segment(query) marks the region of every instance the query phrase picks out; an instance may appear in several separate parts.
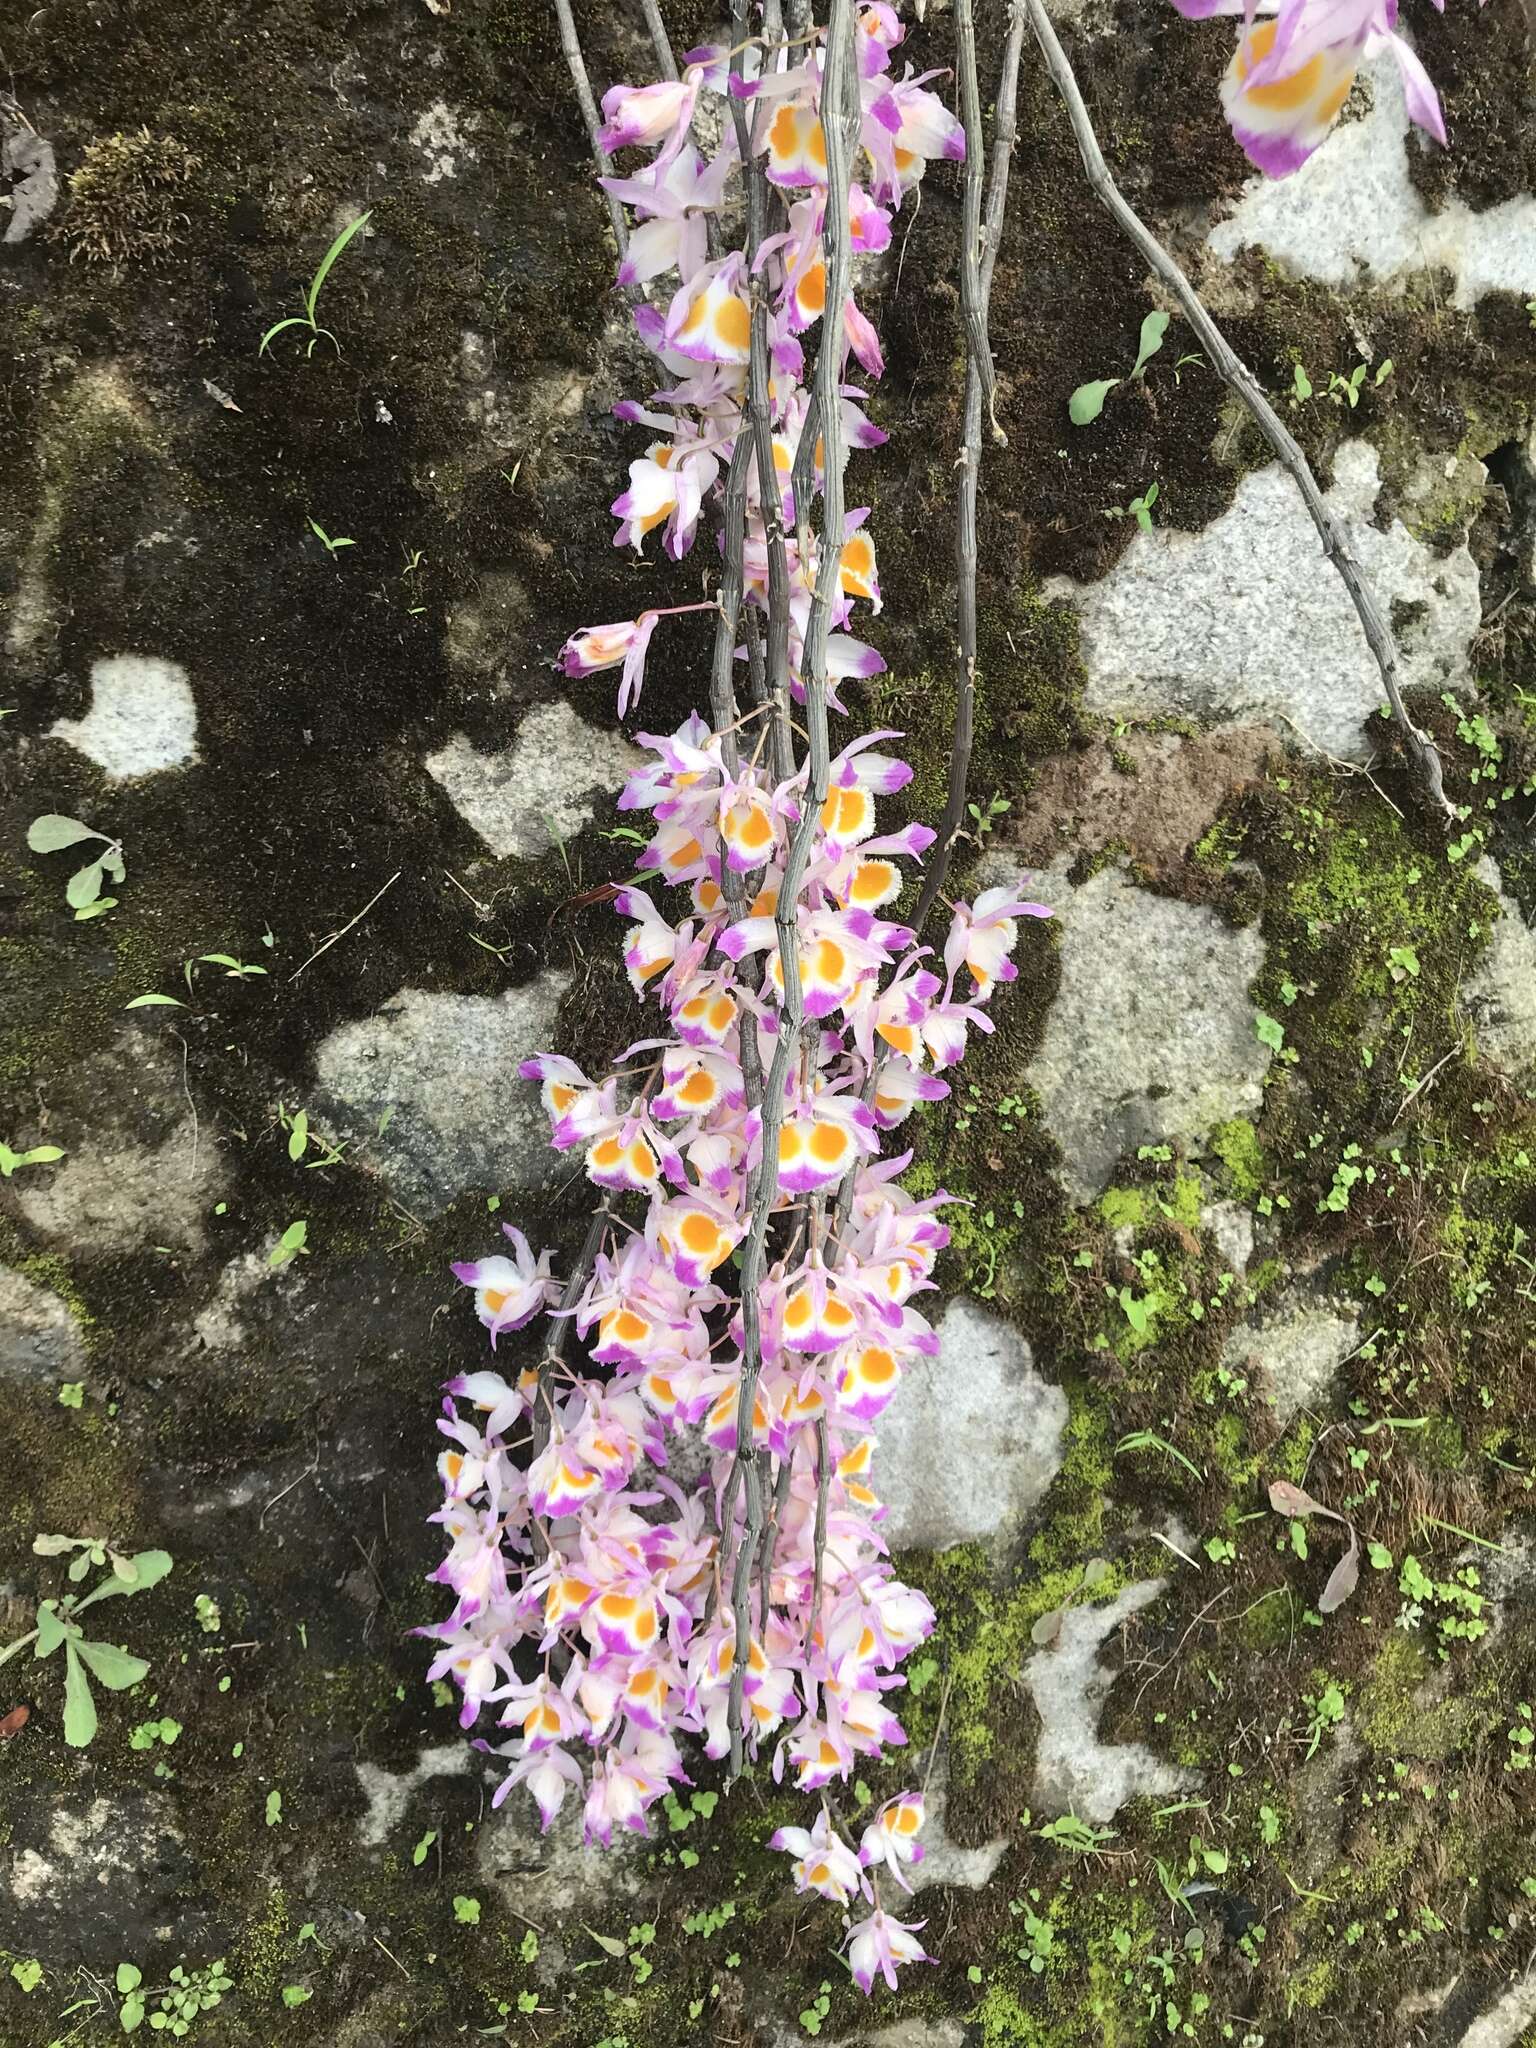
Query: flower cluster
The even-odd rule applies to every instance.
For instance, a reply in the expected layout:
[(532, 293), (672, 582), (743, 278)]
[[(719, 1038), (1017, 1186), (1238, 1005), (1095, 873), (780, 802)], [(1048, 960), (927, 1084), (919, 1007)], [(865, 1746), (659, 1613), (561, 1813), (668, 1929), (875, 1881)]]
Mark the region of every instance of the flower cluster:
[[(638, 218), (620, 278), (637, 289), (635, 325), (668, 382), (646, 402), (616, 409), (653, 436), (614, 506), (619, 544), (685, 556), (706, 517), (725, 525), (726, 474), (746, 475), (741, 598), (787, 646), (782, 690), (760, 689), (748, 713), (637, 737), (653, 759), (629, 779), (620, 807), (650, 821), (634, 884), (617, 893), (629, 979), (660, 1019), (605, 1078), (552, 1054), (522, 1064), (541, 1089), (555, 1149), (577, 1155), (604, 1198), (596, 1238), (563, 1290), (518, 1230), (507, 1228), (510, 1253), (456, 1266), (493, 1343), (547, 1315), (542, 1358), (520, 1371), (477, 1370), (446, 1385), (440, 1523), (450, 1547), (435, 1577), (454, 1597), (429, 1674), (458, 1684), (466, 1728), (488, 1709), (511, 1767), (495, 1797), (526, 1784), (547, 1825), (574, 1794), (590, 1841), (647, 1830), (647, 1809), (686, 1774), (681, 1738), (696, 1737), (707, 1757), (759, 1756), (825, 1802), (813, 1829), (783, 1831), (801, 1888), (874, 1908), (848, 1935), (852, 1971), (863, 1987), (922, 1955), (913, 1930), (880, 1908), (880, 1872), (904, 1888), (923, 1812), (916, 1794), (887, 1803), (854, 1850), (831, 1830), (824, 1789), (907, 1738), (889, 1703), (903, 1660), (934, 1625), (927, 1599), (894, 1577), (871, 1477), (875, 1427), (907, 1368), (938, 1349), (918, 1304), (946, 1238), (943, 1192), (920, 1201), (900, 1185), (911, 1152), (881, 1152), (918, 1103), (940, 1099), (997, 986), (1012, 979), (1018, 917), (1048, 913), (997, 888), (956, 909), (938, 958), (892, 913), (934, 833), (919, 824), (882, 832), (876, 806), (912, 775), (877, 730), (841, 748), (812, 800), (809, 764), (794, 765), (788, 701), (882, 669), (881, 656), (849, 631), (856, 603), (881, 608), (875, 545), (863, 510), (842, 523), (822, 683), (806, 673), (819, 571), (809, 503), (823, 492), (826, 441), (877, 445), (848, 357), (877, 377), (880, 343), (850, 293), (840, 319), (839, 436), (811, 433), (804, 341), (827, 311), (829, 176), (820, 107), (828, 54), (817, 37), (769, 52), (692, 51), (679, 81), (606, 95), (606, 146), (653, 151), (643, 171), (605, 181)], [(933, 158), (963, 156), (963, 132), (925, 80), (890, 68), (903, 31), (892, 8), (875, 0), (854, 16), (861, 172), (846, 195), (852, 251), (885, 249), (894, 213)], [(620, 714), (638, 699), (659, 610), (575, 634), (562, 653), (567, 674), (620, 669)], [(722, 255), (731, 173), (746, 168), (779, 198), (757, 247)], [(704, 94), (746, 108), (706, 163), (691, 133)], [(749, 1304), (731, 1285), (756, 1215), (767, 1253)], [(750, 385), (767, 385), (773, 474), (760, 474)], [(793, 989), (780, 956), (787, 922), (797, 942)], [(783, 1098), (765, 1102), (778, 1051)]]
[[(1183, 16), (1243, 15), (1243, 28), (1222, 84), (1223, 105), (1237, 141), (1260, 172), (1279, 179), (1297, 170), (1326, 138), (1347, 100), (1361, 60), (1388, 48), (1399, 65), (1411, 119), (1444, 145), (1446, 136), (1438, 94), (1421, 61), (1397, 30), (1399, 0), (1172, 0)], [(1259, 23), (1260, 13), (1275, 17)], [(1443, 12), (1444, 0), (1433, 2)]]

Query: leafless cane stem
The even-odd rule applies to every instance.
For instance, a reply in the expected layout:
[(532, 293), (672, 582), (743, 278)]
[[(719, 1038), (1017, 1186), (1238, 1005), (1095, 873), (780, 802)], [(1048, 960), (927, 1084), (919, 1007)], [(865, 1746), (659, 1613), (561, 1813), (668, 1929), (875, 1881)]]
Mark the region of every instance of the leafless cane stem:
[[(827, 794), (829, 765), (826, 689), (827, 640), (831, 606), (840, 579), (846, 451), (841, 432), (840, 386), (850, 262), (848, 199), (852, 157), (860, 121), (851, 0), (831, 0), (821, 92), (821, 113), (827, 160), (823, 245), (827, 288), (815, 382), (823, 419), (824, 473), (820, 548), (804, 661), (808, 763), (801, 812), (789, 839), (775, 919), (783, 986), (774, 1055), (765, 1085), (762, 1115), (762, 1155), (742, 1258), (740, 1292), (744, 1342), (734, 1457), (746, 1490), (746, 1522), (736, 1555), (732, 1589), (736, 1641), (728, 1708), (732, 1780), (743, 1766), (744, 1690), (750, 1644), (750, 1581), (762, 1533), (763, 1493), (760, 1461), (755, 1451), (753, 1422), (762, 1356), (760, 1297), (769, 1224), (778, 1193), (778, 1142), (790, 1065), (798, 1050), (803, 1014), (796, 919), (799, 889)], [(760, 468), (760, 490), (767, 510), (772, 466)]]
[[(973, 0), (956, 0), (955, 16), (962, 113), (967, 149), (961, 258), (961, 295), (966, 317), (967, 364), (955, 542), (957, 584), (958, 676), (956, 719), (945, 812), (913, 920), (921, 935), (943, 891), (953, 851), (963, 830), (973, 738), (977, 648), (978, 500), (984, 408), (991, 407), (994, 377), (988, 323), (993, 274), (1003, 226), (1016, 124), (1017, 85), (1025, 24), (1021, 5), (1012, 6), (996, 103), (992, 163), (986, 183), (985, 226), (981, 207), (985, 169), (976, 70)], [(993, 418), (994, 438), (1006, 441)]]
[[(601, 140), (602, 123), (585, 65), (570, 0), (554, 0), (562, 45), (599, 174), (606, 177), (610, 169), (610, 160)], [(622, 207), (612, 194), (604, 194), (621, 262), (627, 255), (628, 235)]]
[[(574, 1313), (598, 1255), (612, 1213), (605, 1201), (594, 1212), (589, 1221), (584, 1240), (570, 1271), (554, 1321), (556, 1326), (537, 1367), (539, 1385), (534, 1394), (531, 1413), (533, 1457), (537, 1458), (547, 1445), (549, 1432), (549, 1413), (547, 1405), (540, 1397), (547, 1372), (563, 1364), (565, 1351), (574, 1322)], [(536, 1540), (542, 1544), (544, 1537), (542, 1526), (534, 1522)]]
[[(748, 376), (745, 417), (757, 463), (759, 508), (764, 528), (768, 570), (768, 619), (765, 656), (766, 687), (771, 707), (771, 747), (775, 780), (783, 782), (793, 774), (793, 749), (789, 724), (788, 660), (790, 617), (788, 562), (773, 446), (767, 306), (756, 271), (757, 253), (766, 232), (767, 186), (742, 101), (732, 98), (731, 109), (747, 192), (747, 266), (751, 315)], [(746, 37), (746, 0), (733, 0), (733, 39), (739, 46)], [(734, 69), (740, 68), (740, 49), (732, 60)]]
[(642, 0), (643, 12), (659, 68), (667, 80), (677, 82), (679, 74), (669, 37), (657, 0)]
[(1298, 488), (1321, 541), (1323, 552), (1345, 584), (1382, 680), (1395, 719), (1432, 800), (1450, 822), (1457, 814), (1444, 789), (1441, 759), (1430, 737), (1416, 726), (1405, 707), (1398, 682), (1399, 655), (1390, 624), (1352, 546), (1347, 527), (1331, 513), (1305, 456), (1246, 365), (1236, 354), (1186, 276), (1119, 191), (1105, 161), (1071, 65), (1062, 48), (1042, 0), (1025, 0), (1030, 22), (1049, 73), (1064, 103), (1089, 183), (1099, 200), (1157, 277), (1174, 296), (1219, 377), (1235, 393)]

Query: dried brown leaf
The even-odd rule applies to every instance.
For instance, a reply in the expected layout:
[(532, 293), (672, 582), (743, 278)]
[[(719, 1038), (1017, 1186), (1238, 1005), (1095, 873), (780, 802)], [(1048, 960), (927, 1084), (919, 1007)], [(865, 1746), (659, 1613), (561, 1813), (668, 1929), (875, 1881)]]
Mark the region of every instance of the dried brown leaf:
[(1359, 1544), (1352, 1529), (1350, 1544), (1330, 1575), (1318, 1603), (1318, 1611), (1325, 1615), (1332, 1613), (1346, 1602), (1356, 1590), (1359, 1576)]

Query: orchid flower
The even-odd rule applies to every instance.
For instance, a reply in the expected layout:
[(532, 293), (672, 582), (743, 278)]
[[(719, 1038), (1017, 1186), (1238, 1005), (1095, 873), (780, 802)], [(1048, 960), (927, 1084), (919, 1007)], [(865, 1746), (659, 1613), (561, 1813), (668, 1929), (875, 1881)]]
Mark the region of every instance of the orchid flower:
[[(813, 1794), (906, 1743), (891, 1697), (905, 1660), (935, 1626), (928, 1600), (897, 1578), (883, 1533), (871, 1427), (939, 1342), (920, 1306), (946, 1239), (942, 1191), (920, 1201), (899, 1184), (911, 1154), (881, 1155), (883, 1135), (950, 1087), (944, 1078), (1012, 969), (1020, 916), (1046, 913), (999, 887), (955, 908), (940, 974), (915, 932), (889, 915), (935, 835), (925, 824), (882, 829), (880, 806), (912, 781), (897, 731), (873, 730), (835, 752), (825, 799), (806, 824), (808, 769), (785, 762), (756, 708), (718, 731), (697, 711), (669, 734), (645, 734), (618, 808), (645, 828), (632, 879), (613, 891), (629, 985), (653, 1021), (605, 1077), (553, 1052), (520, 1063), (548, 1115), (551, 1146), (606, 1194), (598, 1251), (570, 1290), (512, 1226), (506, 1252), (454, 1266), (493, 1342), (549, 1316), (541, 1365), (461, 1372), (446, 1383), (438, 1465), (445, 1557), (432, 1576), (453, 1604), (431, 1627), (432, 1672), (460, 1688), (463, 1726), (490, 1715), (511, 1739), (492, 1752), (511, 1766), (495, 1798), (526, 1786), (547, 1828), (575, 1791), (589, 1842), (647, 1833), (654, 1805), (687, 1776), (684, 1741), (720, 1758), (736, 1744)], [(619, 281), (637, 289), (633, 326), (659, 387), (614, 406), (617, 421), (644, 434), (613, 505), (616, 544), (641, 552), (655, 532), (673, 561), (724, 526), (727, 475), (744, 478), (743, 594), (761, 632), (774, 604), (769, 526), (783, 532), (788, 689), (802, 703), (821, 546), (793, 482), (812, 407), (801, 336), (821, 342), (828, 320), (823, 52), (815, 37), (786, 51), (690, 51), (681, 80), (604, 94), (604, 147), (650, 153), (603, 183), (637, 217)], [(890, 76), (903, 28), (887, 0), (862, 0), (855, 11), (862, 178), (847, 195), (852, 272), (833, 377), (849, 447), (880, 445), (851, 365), (878, 379), (884, 352), (862, 301), (858, 260), (889, 247), (893, 216), (933, 160), (963, 156), (963, 130), (927, 76)], [(828, 1817), (778, 1831), (799, 1888), (845, 1908), (864, 1896), (876, 1909), (849, 1933), (849, 1961), (863, 1989), (924, 1956), (914, 1930), (879, 1909), (876, 1875), (907, 1885), (923, 1803), (907, 1793), (878, 1809), (856, 1853)], [(828, 704), (886, 666), (864, 632), (883, 601), (870, 510), (854, 508), (824, 544), (837, 550), (825, 649)], [(570, 634), (559, 664), (572, 679), (617, 670), (620, 717), (638, 701), (649, 646), (663, 616), (718, 608), (710, 602), (658, 608)], [(747, 255), (732, 247), (740, 166), (733, 122), (694, 117), (729, 94), (750, 103), (761, 166), (788, 203), (788, 226)], [(729, 1480), (743, 1418), (775, 1504), (771, 1561), (741, 1641), (727, 1588), (747, 1530), (747, 1502)], [(748, 1324), (735, 1269), (768, 1165), (777, 1191), (757, 1303), (757, 1384), (742, 1418)], [(761, 475), (747, 411), (755, 307), (766, 308), (772, 474)], [(797, 1053), (773, 1117), (760, 1092), (787, 1023), (786, 960), (799, 981)], [(822, 438), (806, 451), (813, 500), (826, 486)], [(789, 901), (791, 837), (804, 827), (810, 844)], [(706, 155), (693, 134), (724, 136)]]

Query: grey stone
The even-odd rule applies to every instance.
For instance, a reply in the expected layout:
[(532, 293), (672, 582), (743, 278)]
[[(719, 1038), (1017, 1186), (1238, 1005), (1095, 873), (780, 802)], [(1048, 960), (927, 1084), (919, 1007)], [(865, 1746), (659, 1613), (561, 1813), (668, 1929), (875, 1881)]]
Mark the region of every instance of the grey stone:
[(1461, 2037), (1456, 2048), (1518, 2048), (1529, 2039), (1526, 2029), (1536, 2022), (1536, 1969), (1528, 1969), (1487, 2011), (1478, 2017)]
[[(217, 1932), (209, 1922), (215, 1906), (192, 1881), (194, 1872), (165, 1794), (126, 1790), (86, 1797), (80, 1805), (48, 1806), (27, 1800), (18, 1789), (8, 1816), (13, 1825), (0, 1887), (7, 1925), (19, 1925), (16, 1915), (25, 1915), (28, 1945), (49, 1958), (50, 1970), (74, 1959), (99, 1968), (103, 1957), (132, 1957), (163, 1941), (176, 1940), (179, 1954), (197, 1955)], [(126, 1724), (131, 1710), (112, 1700), (102, 1707), (102, 1741), (125, 1741), (122, 1727), (106, 1733), (109, 1714)]]
[(1207, 1205), (1202, 1212), (1202, 1221), (1216, 1247), (1234, 1273), (1243, 1275), (1254, 1250), (1255, 1236), (1253, 1215), (1243, 1204), (1234, 1200), (1222, 1200)]
[[(612, 1848), (583, 1841), (583, 1797), (572, 1787), (548, 1831), (542, 1831), (538, 1811), (526, 1788), (515, 1787), (499, 1810), (476, 1832), (479, 1873), (519, 1912), (552, 1931), (566, 1929), (565, 1935), (542, 1944), (539, 1971), (551, 1981), (565, 1969), (566, 1941), (588, 1961), (597, 1952), (580, 1928), (582, 1921), (602, 1927), (594, 1916), (613, 1895), (633, 1895), (641, 1886), (640, 1858), (648, 1848), (633, 1835), (616, 1833)], [(496, 1763), (498, 1777), (507, 1766)]]
[(196, 759), (196, 706), (185, 669), (176, 663), (153, 656), (126, 654), (96, 660), (91, 669), (92, 701), (82, 720), (58, 720), (47, 736), (61, 738), (99, 766), (113, 780), (128, 779), (183, 766)]
[(30, 127), (9, 128), (0, 147), (0, 181), (9, 185), (10, 216), (0, 237), (0, 243), (15, 246), (24, 242), (54, 213), (60, 190), (53, 145)]
[[(1477, 212), (1455, 195), (1432, 213), (1411, 181), (1408, 150), (1426, 146), (1416, 132), (1411, 138), (1405, 99), (1395, 61), (1385, 55), (1365, 68), (1373, 103), (1363, 119), (1346, 120), (1302, 169), (1284, 180), (1251, 179), (1231, 216), (1212, 229), (1208, 244), (1215, 255), (1228, 261), (1246, 246), (1260, 247), (1286, 270), (1340, 288), (1410, 282), (1441, 266), (1455, 279), (1452, 304), (1469, 310), (1488, 292), (1502, 288), (1526, 296), (1536, 290), (1536, 197), (1522, 195)], [(1345, 366), (1308, 364), (1314, 372)]]
[(455, 734), (444, 747), (426, 759), (425, 766), (469, 824), (498, 857), (531, 858), (576, 835), (594, 816), (599, 797), (618, 790), (644, 757), (618, 734), (588, 725), (562, 699), (534, 707), (524, 719), (510, 748), (497, 754), (478, 753), (463, 734)]
[[(1324, 559), (1315, 529), (1292, 480), (1277, 463), (1244, 476), (1231, 506), (1201, 533), (1138, 532), (1109, 576), (1087, 586), (1056, 578), (1048, 594), (1072, 598), (1079, 610), (1089, 709), (1133, 716), (1182, 714), (1226, 724), (1286, 724), (1319, 747), (1350, 761), (1369, 758), (1360, 724), (1384, 700), (1380, 677), (1344, 585)], [(1338, 448), (1328, 503), (1350, 526), (1353, 542), (1384, 606), (1412, 605), (1415, 613), (1399, 632), (1404, 684), (1441, 689), (1463, 681), (1481, 612), (1478, 571), (1466, 545), (1437, 556), (1396, 520), (1383, 532), (1369, 523), (1380, 484), (1377, 451), (1362, 440)]]
[(1163, 1592), (1164, 1580), (1132, 1584), (1105, 1606), (1068, 1608), (1053, 1646), (1029, 1657), (1022, 1674), (1042, 1720), (1035, 1770), (1035, 1797), (1053, 1816), (1070, 1812), (1090, 1824), (1106, 1826), (1128, 1799), (1146, 1794), (1171, 1795), (1193, 1782), (1191, 1774), (1162, 1762), (1143, 1744), (1109, 1745), (1100, 1741), (1097, 1722), (1116, 1674), (1100, 1663), (1099, 1650), (1116, 1628)]
[(1239, 1326), (1226, 1340), (1222, 1362), (1233, 1372), (1247, 1374), (1256, 1358), (1260, 1369), (1260, 1386), (1282, 1428), (1287, 1425), (1298, 1410), (1324, 1399), (1341, 1363), (1359, 1347), (1362, 1334), (1357, 1320), (1335, 1308), (1296, 1296), (1282, 1297), (1260, 1318)]
[(200, 1127), (184, 1088), (181, 1067), (152, 1031), (129, 1026), (120, 1031), (114, 1045), (71, 1078), (99, 1104), (89, 1128), (80, 1129), (72, 1113), (59, 1107), (50, 1136), (66, 1149), (59, 1165), (16, 1179), (14, 1200), (32, 1229), (90, 1254), (136, 1249), (149, 1243), (200, 1251), (204, 1241), (206, 1220), (225, 1183), (221, 1154)]
[(1076, 1198), (1084, 1201), (1102, 1191), (1122, 1150), (1177, 1138), (1197, 1145), (1216, 1123), (1257, 1109), (1270, 1053), (1257, 1039), (1248, 987), (1263, 963), (1263, 943), (1257, 926), (1234, 931), (1209, 909), (1150, 894), (1134, 885), (1120, 868), (1111, 866), (1075, 889), (1058, 877), (1036, 877), (1032, 890), (1053, 907), (1060, 934), (1061, 987), (1047, 1018), (1041, 1049), (1027, 1076), (1041, 1097), (1046, 1123), (1063, 1151), (1063, 1177)]
[(935, 1764), (929, 1768), (924, 1784), (925, 1818), (922, 1835), (925, 1851), (923, 1860), (906, 1868), (914, 1894), (932, 1886), (979, 1890), (991, 1880), (1008, 1845), (1006, 1836), (976, 1847), (962, 1847), (949, 1837), (946, 1826), (947, 1800), (947, 1754), (941, 1753)]
[(940, 1353), (914, 1363), (876, 1428), (875, 1485), (890, 1509), (881, 1529), (892, 1546), (939, 1550), (958, 1543), (993, 1540), (1005, 1535), (1038, 1505), (1061, 1466), (1061, 1439), (1070, 1411), (1065, 1393), (1036, 1374), (1029, 1345), (1013, 1327), (964, 1296), (953, 1302), (939, 1325)]
[(54, 1294), (11, 1269), (0, 1267), (0, 1378), (50, 1385), (81, 1378), (85, 1364), (85, 1350), (80, 1332), (66, 1304)]
[(1461, 987), (1461, 999), (1474, 1023), (1479, 1051), (1498, 1065), (1517, 1072), (1536, 1065), (1536, 934), (1527, 924), (1519, 905), (1502, 892), (1498, 868), (1489, 858), (1480, 863), (1479, 873), (1500, 893), (1501, 913), (1482, 954)]
[(950, 2018), (932, 2020), (909, 2018), (871, 2032), (861, 2033), (854, 2038), (859, 2048), (963, 2048), (967, 2030), (961, 2020)]
[[(832, 2048), (964, 2048), (967, 2030), (962, 2020), (951, 2018), (930, 2019), (911, 2017), (890, 2024), (838, 2037)], [(806, 2034), (798, 2027), (765, 2014), (762, 2022), (771, 2027), (773, 2048), (804, 2048)], [(893, 1909), (887, 1899), (887, 1910), (894, 1910), (897, 1917), (904, 1917), (899, 1904)]]
[(441, 1210), (469, 1188), (540, 1190), (571, 1176), (572, 1161), (548, 1146), (548, 1124), (534, 1088), (518, 1079), (518, 1061), (548, 1045), (568, 975), (549, 971), (496, 998), (402, 990), (373, 1017), (340, 1026), (323, 1041), (316, 1054), (317, 1078), (345, 1128), (349, 1111), (357, 1155), (376, 1166), (404, 1200)]
[(393, 1773), (368, 1760), (358, 1759), (354, 1766), (369, 1808), (358, 1825), (358, 1839), (364, 1847), (379, 1848), (407, 1817), (412, 1793), (422, 1785), (438, 1778), (465, 1775), (478, 1766), (478, 1758), (465, 1739), (423, 1750), (409, 1771)]
[(274, 1276), (268, 1246), (265, 1251), (244, 1253), (223, 1268), (214, 1293), (193, 1320), (194, 1333), (204, 1346), (213, 1350), (236, 1350), (244, 1343), (246, 1334), (241, 1320), (241, 1306)]

